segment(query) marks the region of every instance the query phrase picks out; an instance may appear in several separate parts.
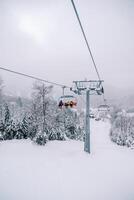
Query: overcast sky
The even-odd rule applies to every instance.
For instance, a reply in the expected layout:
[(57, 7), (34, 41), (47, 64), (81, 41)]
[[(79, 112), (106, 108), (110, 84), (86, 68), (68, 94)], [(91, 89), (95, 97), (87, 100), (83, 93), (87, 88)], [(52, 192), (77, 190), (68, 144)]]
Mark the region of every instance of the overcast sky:
[[(0, 66), (32, 75), (34, 75), (48, 80), (70, 85), (73, 80), (93, 79), (97, 77), (90, 58), (85, 44), (70, 0), (8, 0), (0, 0)], [(76, 4), (82, 22), (99, 71), (102, 78), (105, 82), (105, 84), (120, 88), (133, 87), (134, 67), (134, 0), (74, 0)], [(11, 74), (0, 71), (0, 73), (5, 81), (6, 88), (10, 88), (10, 90), (23, 92), (30, 87), (32, 81), (25, 78), (15, 76)]]

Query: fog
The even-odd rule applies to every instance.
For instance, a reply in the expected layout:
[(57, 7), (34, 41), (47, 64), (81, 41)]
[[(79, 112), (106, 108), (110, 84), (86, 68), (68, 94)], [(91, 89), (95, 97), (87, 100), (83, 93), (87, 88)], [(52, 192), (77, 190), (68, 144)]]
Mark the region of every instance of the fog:
[[(0, 66), (42, 78), (52, 81), (71, 86), (73, 80), (96, 79), (97, 76), (92, 63), (73, 9), (70, 0), (40, 0), (36, 1), (28, 0), (0, 0), (0, 25), (1, 29), (0, 34)], [(109, 85), (113, 87), (128, 90), (133, 87), (134, 59), (133, 53), (134, 49), (134, 0), (100, 0), (102, 1), (96, 0), (75, 0), (76, 5), (82, 22), (100, 74), (101, 78), (105, 81), (105, 85)], [(7, 72), (0, 71), (0, 75), (3, 79), (5, 84), (5, 90), (11, 93), (24, 94), (28, 96), (33, 80), (14, 75)], [(54, 90), (58, 91), (61, 89), (57, 88)]]

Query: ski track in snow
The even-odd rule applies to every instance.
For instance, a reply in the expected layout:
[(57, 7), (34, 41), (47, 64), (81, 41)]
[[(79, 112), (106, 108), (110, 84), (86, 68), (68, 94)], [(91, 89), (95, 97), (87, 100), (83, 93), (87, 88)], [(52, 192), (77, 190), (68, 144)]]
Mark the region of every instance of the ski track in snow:
[(97, 121), (91, 120), (91, 155), (88, 154), (83, 151), (84, 146), (83, 142), (77, 141), (56, 141), (50, 142), (45, 146), (38, 146), (34, 144), (29, 140), (19, 140), (5, 141), (0, 143), (0, 200), (134, 200), (134, 150), (118, 146), (110, 141), (109, 135), (110, 125), (108, 122)]

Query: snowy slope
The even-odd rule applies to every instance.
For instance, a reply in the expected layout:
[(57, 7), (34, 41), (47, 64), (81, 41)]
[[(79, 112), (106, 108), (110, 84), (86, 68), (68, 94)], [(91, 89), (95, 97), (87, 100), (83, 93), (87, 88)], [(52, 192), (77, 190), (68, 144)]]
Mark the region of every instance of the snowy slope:
[(110, 141), (108, 136), (110, 127), (109, 123), (99, 122), (92, 120), (91, 140), (92, 144), (91, 149), (92, 151), (91, 156), (83, 151), (83, 142), (71, 141), (60, 142), (56, 141), (47, 143), (47, 145), (43, 147), (38, 146), (30, 142), (29, 140), (25, 141), (7, 141), (0, 144), (0, 200), (134, 200), (134, 177), (133, 173), (134, 169), (134, 151), (129, 149), (117, 146)]

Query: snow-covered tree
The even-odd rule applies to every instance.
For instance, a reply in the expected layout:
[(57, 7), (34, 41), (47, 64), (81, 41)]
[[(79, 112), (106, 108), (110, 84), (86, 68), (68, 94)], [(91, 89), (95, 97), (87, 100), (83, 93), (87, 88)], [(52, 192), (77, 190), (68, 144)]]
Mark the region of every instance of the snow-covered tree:
[(23, 138), (26, 139), (29, 137), (29, 125), (27, 117), (25, 116), (22, 121), (21, 123), (21, 127), (23, 134)]
[(5, 130), (4, 124), (2, 120), (0, 120), (0, 140), (4, 140), (4, 128)]
[(115, 119), (112, 124), (110, 136), (112, 141), (118, 144), (119, 145), (123, 145), (123, 146), (125, 145), (129, 147), (133, 145), (134, 145), (134, 118), (132, 117), (130, 117), (123, 113), (120, 113), (120, 115), (118, 115)]
[(128, 119), (127, 130), (126, 141), (125, 142), (126, 146), (130, 147), (133, 146), (134, 146), (134, 117), (132, 117)]
[(2, 110), (3, 104), (3, 81), (1, 77), (0, 78), (0, 119), (4, 118), (3, 117), (3, 108)]
[(64, 140), (68, 139), (83, 140), (84, 134), (84, 125), (81, 124), (82, 118), (80, 114), (79, 116), (77, 111), (71, 108), (67, 108), (59, 109), (57, 103), (51, 96), (52, 86), (47, 86), (39, 82), (36, 82), (33, 88), (34, 90), (31, 101), (20, 98), (13, 97), (8, 101), (7, 97), (6, 102), (3, 107), (4, 109), (4, 116), (0, 123), (0, 137), (2, 140), (11, 139), (25, 139), (29, 138), (33, 140), (39, 144), (45, 144), (49, 140)]
[(10, 119), (10, 111), (8, 106), (7, 103), (4, 105), (4, 122), (5, 124), (9, 123)]
[(35, 136), (37, 132), (37, 128), (35, 124), (34, 123), (32, 116), (28, 115), (30, 114), (25, 114), (24, 119), (23, 117), (22, 121), (18, 122), (16, 126), (16, 139), (26, 139), (28, 138), (33, 139)]
[(37, 124), (39, 129), (43, 132), (47, 133), (48, 131), (48, 122), (50, 107), (50, 102), (51, 100), (50, 95), (52, 88), (52, 86), (46, 86), (43, 84), (39, 82), (36, 82), (34, 85), (33, 90), (34, 88), (33, 97), (33, 109), (32, 109), (34, 116), (34, 120), (35, 120)]
[(77, 113), (72, 110), (73, 109), (68, 108), (63, 108), (62, 110), (60, 109), (58, 114), (57, 112), (57, 121), (59, 128), (60, 126), (62, 130), (67, 138), (72, 139), (76, 139), (77, 137), (77, 130), (78, 118)]
[(7, 121), (9, 122), (5, 124), (5, 127), (3, 135), (5, 141), (6, 140), (10, 140), (14, 139), (14, 138), (16, 134), (16, 128), (15, 123), (11, 120), (9, 121)]
[(14, 138), (17, 139), (24, 139), (24, 131), (22, 129), (22, 123), (20, 122), (19, 121), (16, 125), (16, 133)]
[(33, 141), (37, 144), (41, 145), (45, 145), (47, 141), (47, 137), (45, 133), (44, 135), (41, 131), (39, 133), (38, 131), (38, 135), (37, 133)]

